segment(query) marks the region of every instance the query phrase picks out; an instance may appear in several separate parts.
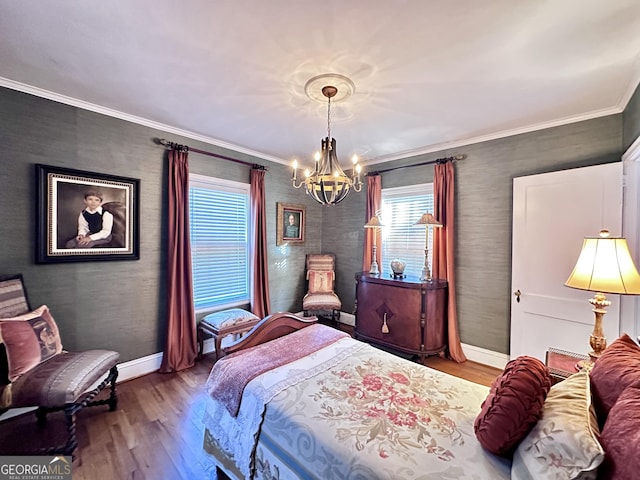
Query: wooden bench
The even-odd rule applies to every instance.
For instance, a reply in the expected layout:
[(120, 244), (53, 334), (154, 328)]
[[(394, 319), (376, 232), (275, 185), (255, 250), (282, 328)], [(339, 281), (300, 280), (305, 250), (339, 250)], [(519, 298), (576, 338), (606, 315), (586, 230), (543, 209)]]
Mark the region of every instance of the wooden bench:
[(205, 338), (214, 338), (215, 346), (216, 361), (222, 356), (223, 352), (221, 346), (222, 339), (228, 335), (245, 333), (253, 328), (261, 319), (252, 313), (242, 309), (235, 308), (209, 314), (200, 321), (197, 330), (197, 337), (199, 346), (198, 357), (201, 358), (203, 354), (204, 342)]

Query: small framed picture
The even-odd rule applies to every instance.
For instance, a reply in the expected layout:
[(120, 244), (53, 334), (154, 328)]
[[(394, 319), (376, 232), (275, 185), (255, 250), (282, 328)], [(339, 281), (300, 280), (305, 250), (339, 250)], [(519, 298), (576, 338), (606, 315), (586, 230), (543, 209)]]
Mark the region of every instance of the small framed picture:
[(130, 178), (36, 164), (37, 186), (36, 259), (38, 263), (89, 261), (139, 260), (139, 179)]
[(302, 205), (297, 205), (277, 202), (277, 238), (276, 245), (279, 246), (285, 244), (304, 244), (305, 236), (305, 222), (306, 208)]

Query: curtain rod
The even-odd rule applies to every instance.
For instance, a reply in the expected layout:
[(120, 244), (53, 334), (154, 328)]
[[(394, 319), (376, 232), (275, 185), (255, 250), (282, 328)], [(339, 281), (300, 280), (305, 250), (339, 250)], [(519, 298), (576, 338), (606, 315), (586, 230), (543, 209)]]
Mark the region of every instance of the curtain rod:
[(269, 169), (265, 166), (229, 157), (211, 152), (190, 147), (186, 145), (183, 145), (172, 142), (165, 139), (155, 139), (156, 143), (164, 146), (168, 149), (175, 149), (183, 151), (190, 151), (201, 154), (225, 160), (231, 161), (245, 165), (251, 167), (255, 169), (263, 170), (267, 171)]
[(406, 168), (435, 164), (440, 163), (445, 163), (450, 161), (454, 161), (463, 160), (467, 155), (462, 154), (454, 156), (441, 158), (435, 160), (422, 162), (420, 163), (408, 165), (394, 167), (382, 170), (371, 171), (366, 174), (366, 176), (372, 176), (377, 175), (399, 169)]

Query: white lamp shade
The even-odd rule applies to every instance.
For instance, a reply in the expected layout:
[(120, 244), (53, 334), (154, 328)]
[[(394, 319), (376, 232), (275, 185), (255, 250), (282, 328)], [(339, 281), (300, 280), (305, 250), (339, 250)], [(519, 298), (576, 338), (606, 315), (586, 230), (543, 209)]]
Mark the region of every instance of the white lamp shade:
[(588, 238), (584, 239), (583, 247), (573, 271), (565, 284), (569, 287), (603, 293), (622, 294), (640, 294), (640, 276), (630, 254), (628, 246), (625, 238)]

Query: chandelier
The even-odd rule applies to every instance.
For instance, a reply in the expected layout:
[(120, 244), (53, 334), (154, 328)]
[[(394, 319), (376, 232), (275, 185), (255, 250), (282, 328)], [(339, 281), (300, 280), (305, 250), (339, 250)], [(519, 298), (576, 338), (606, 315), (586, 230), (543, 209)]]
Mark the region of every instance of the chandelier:
[(358, 158), (355, 154), (352, 158), (353, 166), (352, 175), (348, 176), (341, 167), (336, 155), (336, 141), (331, 135), (331, 99), (339, 92), (335, 86), (327, 85), (322, 88), (322, 93), (328, 100), (327, 129), (327, 137), (321, 141), (321, 152), (315, 152), (315, 168), (313, 172), (305, 168), (304, 177), (298, 184), (297, 173), (298, 165), (295, 159), (293, 163), (292, 184), (295, 189), (304, 186), (307, 194), (321, 205), (335, 205), (344, 200), (352, 189), (357, 192), (361, 192), (362, 186), (360, 175), (362, 169), (358, 162)]

